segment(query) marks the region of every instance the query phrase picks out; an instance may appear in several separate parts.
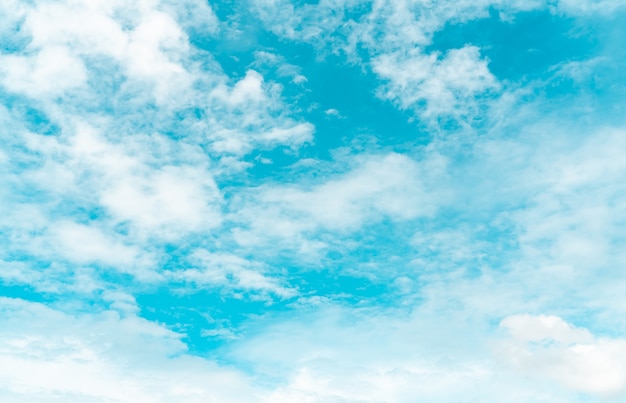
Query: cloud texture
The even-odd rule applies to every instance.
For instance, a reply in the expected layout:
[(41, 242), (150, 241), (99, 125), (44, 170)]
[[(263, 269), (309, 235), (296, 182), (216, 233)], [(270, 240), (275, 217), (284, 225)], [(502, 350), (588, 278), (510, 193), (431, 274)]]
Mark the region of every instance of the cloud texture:
[(243, 2), (166, 1), (9, 0), (0, 4), (0, 313), (0, 400), (8, 402), (440, 402), (444, 401), (561, 402), (624, 401), (626, 394), (625, 248), (626, 160), (625, 84), (622, 18), (626, 12), (622, 1), (463, 1), (251, 0)]

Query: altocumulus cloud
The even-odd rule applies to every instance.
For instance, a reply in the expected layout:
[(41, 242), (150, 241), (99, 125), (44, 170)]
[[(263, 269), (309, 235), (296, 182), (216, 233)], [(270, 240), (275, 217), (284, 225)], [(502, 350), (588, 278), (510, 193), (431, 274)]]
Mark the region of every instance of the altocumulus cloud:
[(626, 398), (626, 300), (623, 296), (626, 236), (626, 134), (622, 37), (626, 6), (620, 1), (331, 1), (249, 0), (242, 2), (168, 1), (11, 0), (0, 3), (0, 292), (0, 400), (8, 402), (345, 402), (540, 401), (561, 402), (622, 401)]

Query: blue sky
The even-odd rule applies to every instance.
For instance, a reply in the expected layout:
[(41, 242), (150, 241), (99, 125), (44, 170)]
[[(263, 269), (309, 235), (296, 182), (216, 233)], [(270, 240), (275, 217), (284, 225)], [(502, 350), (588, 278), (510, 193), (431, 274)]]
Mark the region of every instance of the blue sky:
[(200, 0), (11, 0), (0, 3), (0, 236), (0, 401), (9, 402), (626, 402), (626, 231), (626, 110), (625, 2), (619, 0), (447, 1), (403, 0), (254, 0), (205, 2)]

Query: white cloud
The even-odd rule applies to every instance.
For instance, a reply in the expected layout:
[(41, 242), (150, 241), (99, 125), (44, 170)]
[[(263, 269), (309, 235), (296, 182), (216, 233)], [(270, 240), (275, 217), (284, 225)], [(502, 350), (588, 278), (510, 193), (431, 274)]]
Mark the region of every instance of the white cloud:
[(623, 266), (626, 261), (626, 256), (621, 250), (626, 240), (622, 233), (621, 210), (626, 202), (626, 193), (620, 185), (626, 177), (626, 165), (621, 157), (626, 148), (622, 129), (601, 128), (586, 136), (576, 145), (564, 138), (574, 133), (561, 134), (555, 131), (553, 140), (534, 150), (534, 168), (527, 174), (521, 174), (524, 179), (523, 184), (535, 189), (526, 206), (510, 215), (519, 229), (519, 241), (527, 262), (536, 262), (537, 266), (556, 267), (569, 267), (570, 279), (594, 279), (593, 283), (606, 281), (603, 271), (609, 270), (615, 282), (623, 277), (613, 272), (613, 268)]
[(360, 226), (372, 214), (381, 213), (397, 219), (408, 219), (423, 215), (430, 215), (437, 207), (424, 187), (423, 181), (430, 172), (417, 162), (401, 154), (390, 154), (364, 159), (360, 166), (336, 179), (332, 179), (315, 187), (311, 191), (277, 189), (268, 191), (263, 197), (266, 201), (281, 201), (292, 209), (309, 213), (319, 225), (330, 228), (346, 228)]
[(566, 322), (559, 317), (542, 315), (534, 316), (524, 314), (520, 315), (509, 316), (501, 321), (500, 327), (506, 329), (514, 340), (522, 342), (540, 342), (553, 341), (566, 344), (583, 343), (591, 341), (593, 337), (587, 330), (576, 328)]
[[(64, 1), (53, 3), (39, 3), (27, 11), (23, 27), (32, 37), (29, 47), (30, 51), (37, 54), (38, 60), (48, 54), (54, 49), (60, 47), (71, 49), (71, 55), (66, 56), (67, 60), (55, 58), (61, 66), (70, 66), (77, 65), (81, 58), (91, 58), (105, 56), (113, 59), (125, 70), (127, 75), (151, 83), (156, 101), (163, 102), (174, 93), (186, 89), (190, 83), (190, 76), (180, 62), (180, 57), (188, 51), (186, 37), (176, 22), (167, 14), (157, 9), (157, 2), (145, 1), (139, 2), (132, 6), (119, 1), (105, 2)], [(66, 69), (62, 79), (77, 79), (85, 76), (85, 72), (77, 76), (77, 71), (69, 73)], [(43, 74), (42, 80), (49, 80), (51, 85), (58, 85), (50, 74)], [(44, 85), (39, 92), (42, 96), (47, 90)], [(115, 19), (122, 15), (126, 20)], [(53, 67), (58, 63), (50, 63)]]
[(408, 52), (396, 52), (379, 56), (373, 60), (373, 70), (387, 83), (380, 92), (381, 97), (394, 101), (403, 109), (413, 109), (419, 111), (426, 119), (442, 115), (463, 116), (472, 115), (477, 107), (477, 98), (489, 91), (497, 90), (499, 85), (487, 66), (487, 62), (480, 57), (479, 49), (473, 46), (467, 46), (463, 48), (451, 50), (440, 60), (437, 53), (426, 55), (416, 49)]
[(198, 287), (225, 287), (230, 288), (236, 292), (269, 292), (283, 298), (293, 297), (297, 292), (293, 289), (282, 286), (278, 280), (264, 274), (263, 271), (269, 271), (262, 264), (250, 261), (233, 254), (221, 253), (211, 253), (205, 250), (196, 250), (190, 260), (195, 264), (196, 268), (167, 272), (166, 275), (170, 278), (177, 281), (183, 281), (194, 284)]
[(326, 110), (325, 109), (324, 113), (329, 116), (337, 116), (339, 115), (339, 111), (337, 109), (331, 108)]
[(604, 14), (620, 8), (624, 3), (620, 0), (596, 0), (592, 1), (578, 0), (547, 1), (543, 0), (474, 0), (436, 1), (410, 0), (377, 0), (366, 2), (355, 0), (323, 0), (315, 4), (308, 3), (300, 4), (287, 0), (255, 0), (255, 6), (260, 18), (272, 32), (284, 38), (314, 43), (320, 51), (345, 52), (350, 58), (355, 56), (360, 45), (375, 55), (401, 49), (405, 50), (430, 45), (434, 33), (442, 29), (446, 23), (460, 23), (487, 17), (490, 9), (498, 10), (502, 16), (509, 16), (517, 13), (535, 10), (543, 10), (577, 15)]
[(595, 69), (608, 61), (608, 57), (596, 57), (591, 59), (582, 61), (569, 61), (556, 66), (554, 68), (557, 77), (570, 79), (579, 84), (593, 78), (593, 76)]
[(329, 239), (319, 235), (326, 233), (331, 236), (351, 233), (366, 225), (372, 225), (384, 219), (400, 222), (433, 215), (446, 198), (446, 194), (434, 191), (432, 186), (440, 175), (445, 175), (445, 159), (435, 154), (424, 157), (424, 161), (416, 161), (403, 154), (391, 153), (346, 158), (352, 169), (306, 186), (266, 185), (240, 199), (234, 205), (235, 214), (229, 218), (240, 225), (232, 231), (239, 245), (262, 245), (280, 240), (282, 247), (299, 250), (304, 255), (315, 255), (326, 246)]
[(231, 122), (225, 122), (225, 126), (213, 134), (216, 140), (212, 147), (217, 152), (237, 154), (245, 154), (255, 145), (268, 146), (287, 145), (295, 149), (306, 143), (310, 143), (313, 139), (314, 126), (307, 122), (300, 122), (287, 118), (283, 119), (279, 122), (268, 119), (271, 114), (281, 111), (284, 107), (279, 98), (281, 87), (276, 84), (266, 82), (261, 74), (253, 70), (248, 70), (245, 76), (231, 86), (224, 82), (218, 85), (209, 95), (217, 110), (225, 109), (234, 114)]
[(62, 95), (67, 91), (84, 85), (87, 78), (87, 72), (82, 60), (74, 55), (67, 47), (59, 46), (49, 46), (34, 55), (20, 56), (6, 55), (0, 56), (0, 72), (5, 87), (11, 91), (23, 93), (30, 96), (47, 98)]
[(494, 319), (517, 312), (541, 313), (548, 310), (558, 315), (575, 315), (588, 318), (590, 329), (622, 329), (625, 307), (618, 291), (626, 281), (621, 269), (625, 264), (623, 225), (623, 207), (626, 203), (626, 194), (621, 184), (626, 176), (622, 155), (625, 151), (623, 129), (577, 127), (559, 120), (559, 127), (552, 121), (544, 121), (533, 126), (527, 125), (522, 133), (488, 138), (472, 138), (470, 160), (450, 159), (448, 186), (455, 186), (458, 211), (463, 218), (451, 221), (435, 219), (433, 224), (416, 229), (413, 266), (420, 279), (419, 302), (441, 311), (462, 310), (468, 316), (476, 315)]
[[(464, 324), (424, 316), (424, 312), (409, 316), (390, 312), (378, 314), (327, 307), (296, 319), (277, 322), (251, 337), (236, 342), (238, 358), (254, 362), (254, 378), (202, 358), (189, 356), (178, 334), (129, 313), (123, 316), (111, 311), (90, 314), (70, 315), (43, 305), (16, 299), (2, 298), (0, 328), (0, 393), (6, 402), (97, 402), (169, 402), (175, 400), (194, 402), (289, 402), (413, 402), (417, 396), (423, 402), (456, 401), (463, 399), (516, 402), (536, 401), (573, 402), (586, 401), (575, 394), (565, 394), (539, 383), (531, 383), (523, 378), (510, 378), (491, 363), (478, 358), (483, 346), (476, 343), (476, 333), (459, 333)], [(588, 340), (585, 331), (582, 340), (576, 329), (558, 319), (547, 317), (516, 316), (503, 321), (503, 326), (518, 336), (507, 345), (510, 359), (516, 357), (509, 352), (514, 348), (523, 348), (528, 338), (550, 338), (557, 328), (557, 340), (577, 343)], [(596, 355), (593, 365), (581, 371), (600, 370), (579, 384), (590, 385), (593, 393), (604, 385), (617, 385), (614, 374), (599, 378), (608, 361), (619, 365), (619, 356)], [(593, 339), (596, 349), (588, 353), (623, 353), (623, 343), (614, 345)], [(225, 329), (204, 332), (206, 337), (234, 337)], [(526, 364), (542, 351), (536, 349), (514, 362)], [(568, 374), (564, 370), (556, 378), (578, 380), (576, 372)], [(126, 300), (122, 295), (109, 295), (114, 300)], [(529, 337), (529, 328), (540, 329), (539, 336), (535, 332)], [(577, 350), (570, 354), (586, 356)], [(460, 352), (471, 343), (473, 348)], [(561, 348), (552, 344), (545, 348)]]
[[(443, 116), (465, 119), (476, 114), (479, 103), (476, 98), (488, 91), (498, 92), (499, 84), (489, 70), (487, 61), (481, 59), (479, 49), (473, 46), (450, 50), (443, 56), (437, 53), (426, 53), (423, 48), (431, 43), (433, 34), (444, 27), (445, 23), (456, 23), (487, 16), (490, 5), (523, 10), (538, 6), (522, 2), (504, 5), (499, 2), (464, 2), (375, 1), (367, 8), (363, 3), (352, 1), (325, 1), (318, 4), (295, 7), (290, 2), (281, 2), (282, 14), (268, 11), (276, 8), (276, 3), (259, 0), (256, 4), (266, 25), (279, 35), (316, 44), (321, 51), (341, 52), (371, 69), (383, 82), (379, 90), (380, 96), (397, 104), (400, 108), (412, 110), (417, 116), (427, 120)], [(346, 10), (358, 14), (368, 10), (361, 18), (347, 20)], [(369, 56), (363, 57), (363, 50)]]
[(267, 100), (266, 95), (262, 88), (263, 82), (263, 77), (257, 72), (253, 70), (247, 70), (245, 77), (238, 81), (230, 90), (224, 85), (217, 88), (211, 95), (214, 96), (231, 107), (240, 107), (246, 103), (252, 103), (256, 104), (268, 101)]
[(309, 123), (295, 123), (291, 126), (287, 127), (277, 127), (271, 129), (260, 136), (267, 144), (282, 144), (291, 145), (294, 149), (305, 143), (312, 142), (314, 126)]
[(254, 4), (260, 17), (268, 29), (281, 37), (313, 44), (322, 57), (328, 54), (344, 54), (349, 62), (359, 64), (375, 73), (382, 81), (379, 92), (382, 97), (393, 101), (399, 108), (412, 110), (416, 117), (430, 123), (439, 118), (452, 118), (466, 124), (476, 117), (484, 117), (484, 108), (491, 106), (490, 97), (480, 98), (488, 93), (497, 99), (503, 92), (511, 89), (510, 83), (500, 83), (489, 70), (488, 61), (481, 58), (478, 47), (467, 45), (458, 49), (451, 49), (443, 56), (437, 52), (426, 51), (436, 33), (444, 29), (447, 23), (453, 25), (488, 17), (491, 10), (498, 11), (502, 20), (513, 21), (516, 14), (531, 11), (542, 11), (582, 18), (600, 14), (605, 16), (623, 7), (623, 0), (586, 1), (566, 0), (556, 2), (540, 0), (526, 1), (504, 1), (500, 0), (462, 1), (380, 0), (368, 2), (349, 0), (335, 0), (321, 1), (316, 4), (302, 4), (286, 0), (256, 0)]
[(80, 263), (85, 263), (96, 262), (114, 266), (129, 266), (136, 258), (137, 252), (136, 248), (129, 247), (107, 235), (96, 228), (71, 222), (60, 222), (53, 225), (51, 237), (57, 245), (58, 251), (61, 255), (72, 261)]
[(187, 30), (193, 31), (193, 34), (206, 36), (216, 34), (220, 29), (220, 22), (214, 12), (210, 4), (202, 0), (161, 0), (163, 10), (172, 15), (176, 15), (177, 22)]
[(278, 76), (291, 78), (291, 82), (295, 84), (303, 84), (309, 80), (301, 74), (302, 68), (296, 65), (287, 62), (285, 58), (278, 54), (266, 51), (254, 51), (255, 60), (254, 65), (260, 68), (269, 68), (275, 70)]
[(167, 14), (160, 12), (152, 12), (141, 19), (139, 23), (130, 35), (128, 45), (125, 63), (129, 76), (152, 81), (155, 85), (155, 95), (157, 102), (166, 103), (173, 92), (188, 91), (191, 79), (189, 74), (177, 59), (187, 50), (188, 45), (183, 33), (177, 23)]
[[(43, 101), (43, 112), (65, 121), (75, 119), (71, 115), (87, 111), (91, 115), (106, 116), (112, 106), (124, 111), (124, 116), (116, 116), (117, 124), (110, 129), (124, 132), (148, 129), (135, 126), (134, 119), (153, 120), (152, 124), (157, 126), (173, 118), (173, 111), (192, 108), (204, 116), (197, 122), (185, 122), (185, 137), (203, 145), (208, 139), (215, 154), (231, 153), (239, 157), (259, 146), (271, 148), (281, 144), (296, 148), (312, 140), (313, 128), (311, 124), (291, 118), (290, 108), (281, 99), (281, 86), (265, 80), (260, 73), (250, 69), (244, 78), (233, 83), (211, 56), (192, 46), (185, 30), (196, 31), (202, 23), (202, 32), (214, 33), (219, 23), (208, 4), (193, 0), (175, 6), (169, 1), (142, 1), (131, 4), (118, 1), (68, 1), (35, 3), (19, 8), (24, 16), (19, 31), (25, 47), (0, 56), (3, 60), (0, 76), (6, 89)], [(160, 112), (153, 118), (145, 114), (156, 104)], [(64, 96), (63, 107), (54, 100), (59, 96)], [(232, 167), (242, 165), (225, 160)], [(79, 90), (68, 97), (67, 91)]]
[(579, 396), (507, 373), (485, 355), (488, 339), (476, 323), (469, 323), (455, 314), (443, 315), (416, 307), (412, 313), (372, 308), (355, 309), (341, 308), (325, 303), (313, 310), (302, 308), (297, 317), (286, 317), (258, 330), (254, 329), (253, 336), (238, 340), (231, 348), (232, 356), (245, 365), (251, 365), (259, 376), (273, 380), (277, 386), (268, 396), (267, 402), (391, 402), (492, 401), (520, 402), (537, 401), (571, 402), (587, 400)]
[[(210, 230), (221, 223), (221, 195), (213, 178), (206, 166), (208, 157), (191, 154), (188, 164), (155, 156), (160, 147), (176, 147), (172, 141), (162, 136), (142, 136), (138, 138), (124, 138), (119, 142), (110, 141), (102, 134), (108, 128), (98, 129), (78, 122), (75, 126), (75, 134), (66, 143), (61, 139), (52, 139), (36, 135), (27, 136), (29, 146), (36, 151), (48, 156), (48, 163), (39, 170), (26, 174), (38, 187), (47, 188), (61, 197), (75, 196), (75, 200), (82, 200), (105, 209), (116, 223), (129, 222), (135, 231), (132, 235), (139, 238), (158, 237), (169, 239), (187, 233)], [(193, 161), (199, 165), (192, 166)]]
[(102, 294), (103, 300), (110, 303), (110, 309), (121, 313), (125, 315), (137, 314), (140, 310), (140, 309), (136, 301), (135, 297), (125, 292), (113, 290), (105, 290)]
[(120, 222), (129, 221), (132, 225), (137, 227), (143, 236), (157, 235), (169, 239), (175, 239), (179, 234), (188, 232), (207, 231), (220, 224), (221, 216), (219, 209), (220, 195), (214, 182), (204, 170), (187, 167), (174, 167), (170, 166), (148, 174), (129, 175), (116, 181), (102, 193), (101, 203)]
[(554, 381), (569, 389), (607, 397), (622, 395), (626, 392), (626, 340), (595, 337), (589, 331), (575, 327), (556, 316), (515, 315), (505, 318), (499, 325), (508, 332), (511, 338), (498, 345), (496, 354), (501, 361), (513, 369), (535, 377), (544, 377)]
[(244, 375), (204, 359), (188, 355), (178, 335), (160, 326), (132, 315), (121, 317), (116, 312), (108, 311), (88, 315), (72, 316), (38, 304), (16, 299), (1, 298), (0, 303), (1, 318), (0, 323), (0, 394), (5, 402), (121, 402), (168, 402), (175, 401), (198, 402), (247, 402), (260, 399), (261, 394), (252, 387)]
[(122, 3), (118, 1), (109, 2), (97, 1), (90, 2), (70, 1), (61, 1), (59, 2), (41, 2), (33, 4), (28, 9), (24, 23), (25, 31), (29, 33), (32, 38), (30, 46), (34, 49), (44, 49), (49, 46), (71, 46), (76, 53), (83, 54), (94, 54), (101, 53), (123, 58), (128, 41), (127, 34), (121, 25), (114, 19), (113, 15)]

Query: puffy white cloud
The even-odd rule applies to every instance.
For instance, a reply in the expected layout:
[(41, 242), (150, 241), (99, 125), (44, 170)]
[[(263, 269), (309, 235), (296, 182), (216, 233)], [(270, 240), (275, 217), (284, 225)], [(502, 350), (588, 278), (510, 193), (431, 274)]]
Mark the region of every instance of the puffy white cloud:
[(160, 170), (146, 175), (129, 175), (116, 181), (108, 188), (102, 191), (101, 203), (119, 222), (127, 221), (138, 228), (145, 237), (149, 233), (162, 236), (166, 238), (176, 238), (179, 234), (188, 232), (207, 231), (220, 224), (221, 216), (219, 209), (220, 195), (214, 182), (205, 171), (188, 167), (165, 167)]
[(230, 90), (225, 86), (221, 86), (214, 90), (212, 95), (216, 97), (221, 101), (233, 108), (240, 107), (246, 103), (254, 103), (256, 104), (267, 101), (266, 95), (262, 88), (263, 78), (259, 73), (253, 70), (246, 71), (245, 77), (238, 81)]
[(421, 112), (422, 116), (429, 118), (444, 115), (449, 115), (461, 117), (474, 114), (478, 104), (477, 98), (489, 91), (498, 90), (499, 84), (488, 68), (487, 62), (480, 57), (479, 49), (473, 46), (467, 46), (463, 48), (450, 50), (442, 59), (437, 53), (426, 55), (416, 49), (406, 52), (396, 52), (376, 57), (372, 63), (373, 69), (383, 80), (389, 82), (380, 91), (380, 95), (395, 102), (403, 109), (413, 109)]
[(593, 337), (587, 330), (576, 328), (566, 322), (559, 317), (542, 315), (534, 316), (526, 314), (510, 316), (501, 321), (500, 326), (508, 331), (510, 335), (514, 340), (524, 342), (537, 342), (554, 341), (560, 343), (570, 344), (575, 343), (583, 343), (591, 341)]
[(97, 1), (93, 2), (62, 1), (60, 2), (45, 2), (33, 3), (28, 7), (24, 24), (25, 31), (29, 33), (31, 37), (30, 47), (34, 49), (44, 49), (48, 46), (71, 46), (74, 52), (81, 54), (93, 54), (102, 53), (120, 58), (124, 56), (128, 40), (128, 34), (112, 15), (123, 5), (118, 1), (108, 2)]
[(58, 252), (70, 260), (80, 263), (101, 262), (108, 265), (117, 266), (127, 266), (135, 260), (137, 253), (137, 249), (125, 245), (105, 234), (96, 228), (71, 222), (60, 222), (53, 225), (51, 237), (57, 242)]
[(0, 73), (5, 87), (11, 91), (20, 92), (30, 96), (47, 98), (62, 95), (67, 91), (86, 84), (87, 72), (82, 60), (74, 55), (67, 47), (59, 46), (50, 46), (33, 55), (23, 56), (4, 55), (0, 56)]
[[(159, 10), (156, 2), (139, 2), (132, 6), (119, 2), (98, 2), (64, 1), (65, 2), (37, 3), (26, 9), (22, 29), (31, 39), (27, 49), (31, 55), (25, 56), (5, 56), (9, 70), (5, 72), (5, 86), (13, 91), (22, 92), (37, 98), (58, 95), (63, 90), (84, 82), (90, 74), (85, 68), (83, 58), (93, 62), (94, 58), (105, 56), (115, 60), (128, 76), (146, 81), (153, 86), (153, 93), (157, 101), (163, 102), (176, 91), (184, 90), (191, 83), (191, 76), (181, 64), (180, 56), (187, 51), (186, 38), (177, 23), (167, 14)], [(119, 21), (119, 14), (130, 20)], [(21, 78), (15, 70), (26, 75)], [(34, 81), (29, 76), (37, 77)]]
[[(28, 136), (28, 143), (35, 151), (47, 156), (49, 160), (40, 170), (26, 174), (37, 187), (48, 188), (62, 198), (72, 196), (79, 200), (85, 200), (92, 208), (98, 206), (105, 209), (116, 223), (128, 222), (135, 231), (134, 235), (143, 238), (155, 236), (169, 239), (190, 232), (207, 231), (221, 223), (221, 196), (214, 179), (207, 167), (207, 156), (187, 154), (190, 158), (188, 163), (179, 163), (176, 159), (168, 161), (155, 156), (161, 146), (176, 147), (172, 141), (163, 136), (142, 136), (138, 138), (123, 138), (119, 141), (108, 140), (102, 132), (106, 130), (79, 123), (75, 125), (75, 133), (66, 140), (34, 135)], [(189, 163), (198, 161), (198, 165), (193, 166)], [(155, 165), (157, 159), (161, 162)]]
[(276, 84), (266, 82), (261, 74), (254, 70), (248, 70), (245, 76), (230, 86), (223, 82), (215, 87), (208, 96), (217, 110), (225, 109), (237, 117), (228, 122), (222, 122), (223, 126), (211, 134), (216, 139), (212, 146), (213, 150), (219, 153), (230, 153), (237, 155), (248, 153), (253, 146), (257, 145), (265, 146), (286, 145), (296, 149), (306, 143), (310, 143), (313, 139), (314, 126), (307, 122), (299, 122), (287, 118), (281, 120), (280, 124), (269, 117), (273, 113), (281, 113), (284, 106), (278, 98), (281, 88)]
[(588, 330), (575, 327), (556, 316), (515, 315), (505, 318), (499, 325), (509, 334), (510, 339), (501, 342), (496, 349), (496, 354), (501, 361), (515, 370), (536, 377), (544, 377), (556, 382), (569, 389), (607, 397), (623, 396), (626, 391), (626, 340), (593, 336)]

